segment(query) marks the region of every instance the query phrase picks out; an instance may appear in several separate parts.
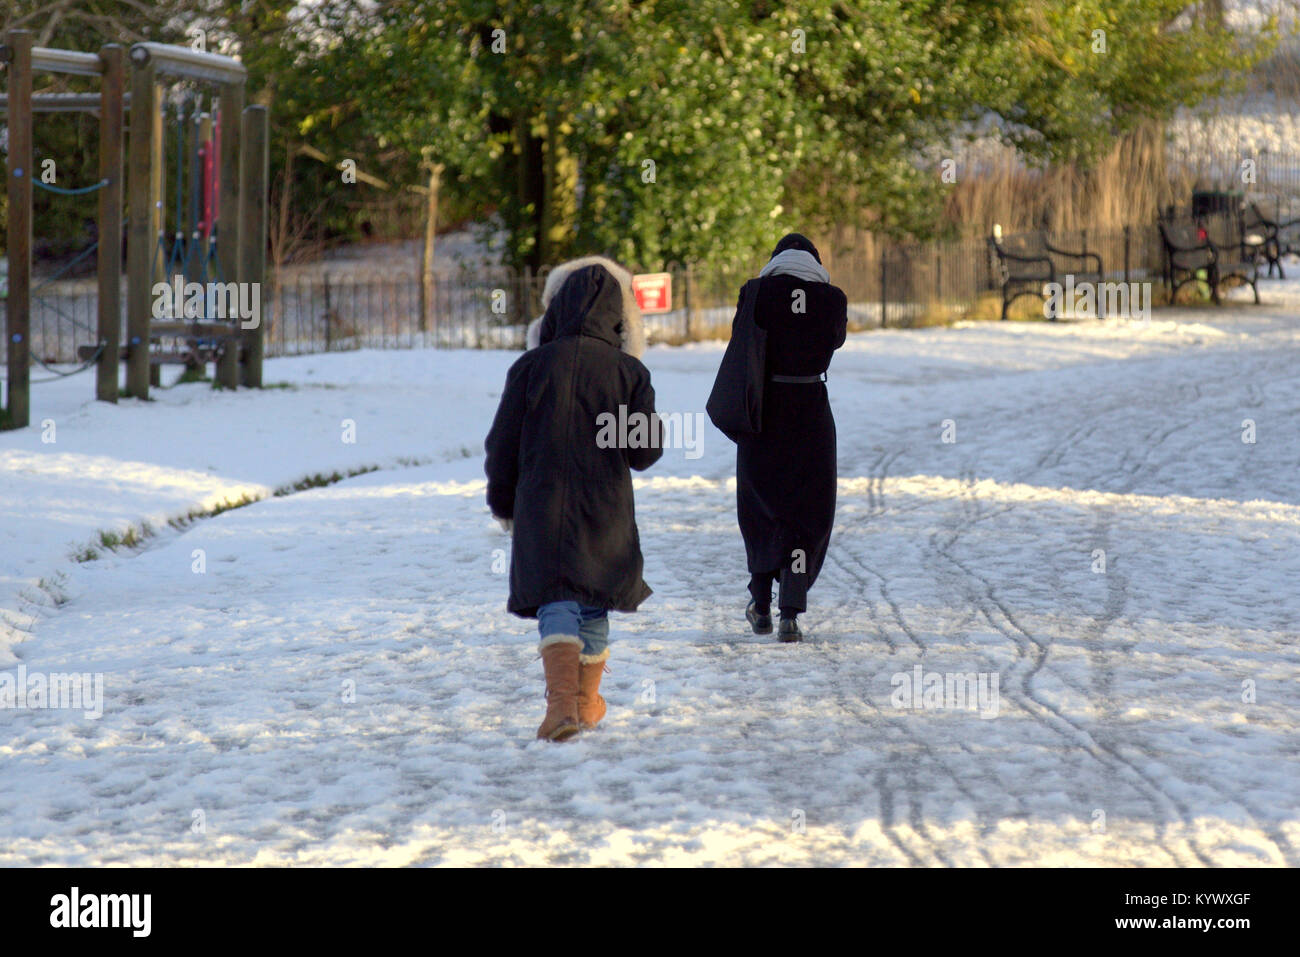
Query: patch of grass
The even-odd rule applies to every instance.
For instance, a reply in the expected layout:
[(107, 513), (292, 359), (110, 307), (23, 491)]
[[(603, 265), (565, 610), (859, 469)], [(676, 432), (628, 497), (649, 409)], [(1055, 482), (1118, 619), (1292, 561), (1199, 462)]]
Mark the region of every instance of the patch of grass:
[[(115, 551), (121, 548), (138, 548), (148, 539), (156, 535), (154, 528), (147, 522), (141, 522), (139, 526), (131, 525), (123, 532), (104, 530), (98, 531), (96, 540), (74, 549), (70, 557), (79, 564), (98, 560), (104, 551)], [(183, 515), (174, 516), (167, 521), (168, 526), (179, 533), (200, 520), (215, 517), (225, 512), (244, 507), (261, 500), (261, 496), (245, 493), (236, 498), (224, 501), (208, 509), (191, 509)], [(328, 486), (346, 479), (381, 470), (379, 465), (368, 465), (350, 469), (345, 474), (338, 471), (316, 474), (275, 490), (274, 495), (280, 497), (313, 488)], [(424, 464), (416, 459), (408, 459), (403, 462), (410, 465)], [(55, 592), (42, 586), (59, 604)], [(59, 582), (57, 577), (51, 587), (57, 586)]]
[(932, 302), (923, 311), (912, 317), (908, 328), (946, 327), (957, 321), (969, 318), (971, 310), (960, 308), (951, 303), (941, 302)]
[(191, 511), (187, 517), (192, 521), (198, 518), (211, 518), (228, 511), (244, 507), (260, 500), (260, 497), (246, 493), (236, 499), (228, 500), (217, 505), (205, 512), (196, 513)]
[(48, 596), (56, 608), (64, 605), (71, 599), (66, 591), (67, 577), (61, 572), (56, 572), (51, 579), (41, 578), (38, 582), (38, 588)]
[(264, 383), (261, 388), (265, 390), (279, 390), (298, 391), (298, 386), (288, 382), (278, 382), (274, 383)]
[[(114, 551), (120, 548), (136, 549), (143, 545), (145, 541), (155, 535), (155, 531), (148, 522), (142, 522), (139, 526), (129, 525), (125, 531), (120, 533), (112, 530), (101, 530), (98, 534), (98, 544), (100, 549)], [(77, 555), (90, 555), (86, 558), (77, 558), (81, 561), (90, 560), (99, 557), (93, 544), (82, 549)]]
[(378, 465), (369, 465), (348, 470), (345, 475), (336, 470), (331, 473), (318, 473), (299, 480), (291, 484), (275, 489), (274, 497), (281, 497), (315, 488), (325, 487), (342, 481), (346, 479), (380, 470)]
[(202, 383), (214, 381), (207, 374), (207, 369), (206, 365), (198, 365), (194, 366), (187, 366), (181, 375), (172, 386), (194, 383)]

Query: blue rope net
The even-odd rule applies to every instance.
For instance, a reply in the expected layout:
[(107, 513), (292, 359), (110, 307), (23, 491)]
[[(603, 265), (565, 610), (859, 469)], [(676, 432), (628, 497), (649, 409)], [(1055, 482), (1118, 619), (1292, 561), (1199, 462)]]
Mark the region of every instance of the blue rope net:
[(31, 183), (38, 188), (57, 195), (68, 196), (80, 196), (95, 192), (109, 185), (110, 179), (104, 179), (89, 186), (77, 188), (65, 188), (50, 184), (44, 183), (38, 179), (33, 178)]

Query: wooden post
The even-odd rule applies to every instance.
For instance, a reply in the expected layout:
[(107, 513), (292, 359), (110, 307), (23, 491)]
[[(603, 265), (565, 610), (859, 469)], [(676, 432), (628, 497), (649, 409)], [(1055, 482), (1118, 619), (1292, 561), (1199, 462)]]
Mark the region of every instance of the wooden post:
[(97, 369), (96, 398), (101, 401), (117, 403), (119, 385), (121, 306), (121, 245), (123, 202), (122, 196), (123, 102), (125, 70), (125, 51), (121, 45), (109, 44), (103, 47), (100, 54), (104, 67), (101, 89), (100, 132), (100, 179), (109, 183), (99, 191), (98, 223), (100, 236), (97, 257), (98, 283), (98, 337), (102, 350)]
[[(171, 281), (167, 271), (167, 257), (159, 253), (167, 220), (165, 203), (166, 176), (167, 168), (165, 148), (166, 138), (166, 116), (162, 105), (165, 101), (163, 88), (155, 79), (151, 121), (152, 137), (150, 168), (150, 189), (152, 198), (150, 209), (149, 230), (150, 242), (149, 255), (151, 283)], [(169, 237), (165, 247), (170, 248), (171, 242)], [(178, 222), (176, 228), (181, 228)]]
[(887, 281), (886, 248), (882, 242), (880, 254), (880, 281), (881, 313), (880, 328), (884, 329), (887, 325)]
[(331, 303), (330, 277), (327, 271), (323, 276), (324, 308), (325, 336), (325, 351), (329, 352), (331, 348), (332, 310)]
[(32, 179), (33, 153), (32, 124), (32, 59), (33, 35), (30, 31), (10, 30), (6, 37), (8, 68), (8, 204), (7, 251), (9, 262), (9, 285), (6, 312), (6, 334), (8, 383), (5, 428), (26, 428), (30, 423), (30, 296), (32, 225)]
[[(240, 170), (244, 100), (243, 81), (221, 83), (219, 98), (221, 118), (221, 154), (218, 158), (220, 171), (221, 193), (219, 201), (217, 247), (219, 270), (222, 282), (242, 282), (240, 258), (242, 215), (240, 200), (242, 187)], [(230, 340), (217, 362), (216, 379), (223, 387), (235, 389), (239, 381), (239, 340)]]
[[(190, 188), (191, 206), (190, 240), (187, 249), (187, 280), (202, 283), (204, 290), (203, 319), (210, 321), (217, 317), (227, 322), (230, 317), (218, 317), (208, 314), (208, 304), (213, 301), (207, 292), (217, 280), (217, 275), (208, 273), (211, 223), (205, 220), (209, 212), (204, 206), (205, 192), (207, 182), (202, 155), (210, 157), (213, 146), (213, 115), (209, 112), (201, 112), (198, 117), (195, 131), (197, 138), (191, 153), (193, 160)], [(195, 363), (196, 367), (204, 371), (203, 364)]]
[(245, 387), (262, 388), (263, 371), (265, 316), (269, 304), (264, 300), (267, 233), (267, 193), (269, 153), (269, 115), (265, 105), (249, 105), (241, 114), (240, 213), (239, 283), (259, 305), (255, 327), (242, 330), (242, 338), (245, 355), (241, 378)]
[(150, 377), (149, 342), (152, 307), (152, 271), (157, 235), (153, 230), (154, 216), (153, 167), (158, 105), (153, 62), (136, 64), (132, 79), (132, 100), (130, 118), (127, 278), (127, 395), (143, 399), (148, 399)]
[(243, 83), (223, 83), (220, 90), (219, 106), (221, 122), (220, 137), (219, 174), (220, 192), (217, 217), (217, 242), (218, 264), (223, 282), (236, 281), (238, 276), (240, 171), (240, 130), (244, 99)]
[(696, 314), (696, 299), (693, 267), (689, 262), (685, 270), (683, 288), (684, 286), (685, 312), (685, 339), (693, 342), (696, 328), (695, 318)]

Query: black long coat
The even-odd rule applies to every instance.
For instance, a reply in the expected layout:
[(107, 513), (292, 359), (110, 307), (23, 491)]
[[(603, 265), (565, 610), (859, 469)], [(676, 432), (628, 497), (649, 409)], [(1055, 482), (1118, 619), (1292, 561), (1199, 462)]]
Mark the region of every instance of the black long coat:
[[(740, 435), (737, 444), (737, 516), (745, 543), (750, 574), (775, 572), (790, 565), (793, 550), (801, 548), (806, 556), (807, 585), (813, 586), (824, 561), (834, 520), (837, 474), (835, 424), (825, 383), (791, 384), (768, 381), (764, 386), (762, 433)], [(834, 351), (846, 341), (847, 297), (838, 287), (785, 275), (774, 275), (747, 282), (748, 291), (756, 294), (754, 317), (757, 325), (767, 331), (767, 375), (811, 376), (827, 371)], [(796, 290), (803, 290), (805, 312), (795, 313)]]
[(629, 468), (645, 470), (662, 456), (662, 447), (624, 448), (598, 446), (599, 418), (606, 411), (617, 417), (623, 405), (630, 422), (634, 413), (655, 416), (654, 395), (649, 372), (641, 362), (620, 350), (620, 331), (624, 320), (622, 291), (613, 276), (601, 266), (588, 266), (572, 274), (552, 298), (542, 325), (540, 346), (525, 353), (510, 369), (498, 411), (486, 442), (487, 502), (494, 516), (514, 519), (508, 610), (522, 617), (536, 617), (538, 606), (563, 599), (623, 612), (633, 611), (652, 591), (645, 583)]

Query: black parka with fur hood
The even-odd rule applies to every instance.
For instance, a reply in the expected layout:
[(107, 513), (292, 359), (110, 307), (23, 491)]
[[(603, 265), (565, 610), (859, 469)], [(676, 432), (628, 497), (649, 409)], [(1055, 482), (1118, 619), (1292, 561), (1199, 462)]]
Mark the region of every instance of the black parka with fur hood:
[(598, 446), (603, 412), (633, 424), (638, 413), (647, 421), (656, 414), (649, 370), (636, 358), (622, 351), (628, 318), (621, 285), (609, 270), (598, 264), (578, 268), (566, 278), (549, 303), (541, 325), (540, 345), (524, 354), (509, 370), (500, 405), (486, 441), (487, 502), (494, 516), (514, 519), (508, 610), (522, 617), (535, 617), (541, 604), (563, 600), (630, 613), (652, 593), (642, 578), (643, 562), (635, 519), (630, 469), (645, 470), (663, 454), (660, 447), (624, 448)]

